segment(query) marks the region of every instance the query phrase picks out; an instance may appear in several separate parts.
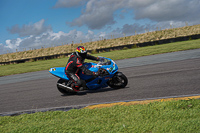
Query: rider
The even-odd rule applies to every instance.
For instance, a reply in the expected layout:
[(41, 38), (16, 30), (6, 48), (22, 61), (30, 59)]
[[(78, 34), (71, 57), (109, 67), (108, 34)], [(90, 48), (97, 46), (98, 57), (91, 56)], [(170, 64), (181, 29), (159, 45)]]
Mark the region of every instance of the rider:
[[(93, 72), (89, 70), (84, 66), (83, 65), (85, 58), (98, 61), (101, 60), (97, 57), (92, 56), (88, 54), (87, 55), (87, 50), (82, 46), (78, 46), (76, 49), (76, 51), (72, 53), (65, 68), (65, 74), (74, 82), (71, 85), (71, 86), (75, 91), (79, 91), (79, 89), (82, 85), (83, 87), (83, 81), (81, 80), (80, 79), (78, 75), (77, 74), (79, 70), (82, 70), (82, 73), (86, 75), (91, 75), (96, 76), (100, 75), (100, 72)], [(83, 89), (83, 88), (84, 87), (80, 88)]]

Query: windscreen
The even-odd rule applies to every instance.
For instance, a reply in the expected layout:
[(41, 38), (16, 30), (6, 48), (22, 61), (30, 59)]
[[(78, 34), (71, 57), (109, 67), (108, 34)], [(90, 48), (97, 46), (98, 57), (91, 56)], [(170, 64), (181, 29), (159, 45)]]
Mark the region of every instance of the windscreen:
[(104, 60), (100, 60), (98, 64), (101, 65), (110, 65), (111, 63), (111, 61), (107, 59), (104, 58)]

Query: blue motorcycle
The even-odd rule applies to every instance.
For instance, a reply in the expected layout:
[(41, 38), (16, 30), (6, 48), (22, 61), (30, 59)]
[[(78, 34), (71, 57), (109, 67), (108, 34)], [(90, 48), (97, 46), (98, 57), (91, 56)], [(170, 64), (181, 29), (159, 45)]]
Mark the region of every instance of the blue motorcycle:
[[(84, 63), (83, 65), (88, 69), (91, 71), (96, 72), (100, 71), (100, 76), (97, 77), (89, 75), (85, 75), (80, 71), (78, 74), (82, 82), (85, 89), (90, 90), (95, 90), (107, 87), (109, 86), (114, 89), (117, 89), (126, 87), (128, 80), (126, 76), (121, 72), (118, 72), (118, 67), (114, 61), (108, 58), (103, 57), (99, 57), (102, 59), (97, 63)], [(73, 90), (73, 88), (71, 88), (71, 85), (72, 81), (66, 76), (65, 71), (65, 67), (57, 67), (53, 68), (50, 68), (49, 71), (51, 74), (59, 78), (60, 78), (57, 82), (57, 87), (59, 91), (65, 95), (74, 94), (78, 93), (77, 92), (77, 90)]]

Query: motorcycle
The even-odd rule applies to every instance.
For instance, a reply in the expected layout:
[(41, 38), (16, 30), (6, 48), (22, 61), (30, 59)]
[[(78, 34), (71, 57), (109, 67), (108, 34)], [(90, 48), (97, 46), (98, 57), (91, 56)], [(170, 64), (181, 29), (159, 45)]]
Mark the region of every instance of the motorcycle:
[[(111, 59), (103, 57), (100, 57), (100, 61), (97, 63), (91, 63), (93, 62), (83, 64), (85, 67), (91, 71), (100, 73), (101, 74), (97, 77), (90, 75), (85, 75), (80, 71), (79, 70), (78, 74), (82, 82), (85, 89), (90, 90), (95, 90), (104, 88), (109, 86), (114, 89), (125, 88), (128, 82), (128, 80), (126, 76), (121, 72), (118, 71), (118, 67), (116, 63)], [(65, 71), (65, 67), (57, 67), (53, 68), (50, 68), (49, 71), (51, 74), (59, 78), (59, 79), (57, 82), (57, 88), (61, 93), (65, 95), (76, 94), (76, 93), (81, 90), (74, 90), (71, 86), (72, 80), (71, 80), (66, 76)]]

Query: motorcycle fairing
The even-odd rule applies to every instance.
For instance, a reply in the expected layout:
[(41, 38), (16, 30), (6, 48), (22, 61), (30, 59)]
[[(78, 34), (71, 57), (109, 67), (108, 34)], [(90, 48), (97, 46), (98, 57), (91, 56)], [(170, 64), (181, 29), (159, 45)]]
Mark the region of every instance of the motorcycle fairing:
[[(103, 88), (108, 86), (107, 83), (114, 75), (117, 71), (118, 70), (118, 66), (116, 65), (114, 61), (108, 58), (104, 58), (105, 60), (105, 62), (99, 62), (98, 64), (94, 63), (85, 63), (84, 66), (91, 71), (96, 72), (97, 72), (99, 68), (103, 68), (107, 70), (109, 74), (109, 75), (103, 77), (99, 76), (97, 78), (93, 79), (95, 77), (91, 75), (85, 75), (80, 71), (78, 74), (80, 78), (81, 79), (87, 81), (87, 80), (90, 81), (86, 83), (87, 87), (92, 90), (93, 89), (98, 89)], [(65, 80), (69, 80), (65, 73), (65, 67), (57, 67), (53, 68), (50, 68), (49, 71), (52, 74), (57, 77), (61, 78)], [(94, 80), (89, 80), (92, 79)]]
[(70, 79), (66, 76), (65, 71), (65, 67), (56, 67), (54, 68), (50, 68), (49, 71), (51, 74), (59, 78), (61, 78), (65, 80), (69, 80)]

